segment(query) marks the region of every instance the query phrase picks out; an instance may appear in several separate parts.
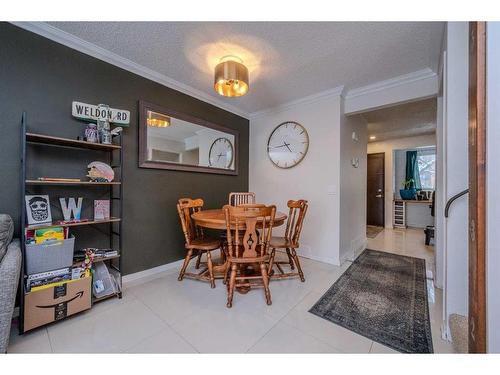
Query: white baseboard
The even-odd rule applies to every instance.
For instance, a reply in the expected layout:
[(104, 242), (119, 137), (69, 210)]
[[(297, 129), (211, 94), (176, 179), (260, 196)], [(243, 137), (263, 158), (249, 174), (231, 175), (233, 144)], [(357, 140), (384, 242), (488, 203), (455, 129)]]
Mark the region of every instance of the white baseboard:
[(126, 275), (122, 277), (122, 282), (124, 286), (125, 286), (141, 279), (151, 278), (157, 275), (157, 274), (165, 272), (174, 269), (179, 270), (184, 260), (182, 259), (177, 261), (176, 261), (155, 267), (134, 273)]
[(351, 241), (351, 246), (349, 250), (347, 251), (341, 256), (340, 263), (343, 264), (347, 261), (354, 261), (362, 252), (367, 246), (367, 240), (366, 236), (361, 236), (363, 237), (359, 237), (356, 239)]

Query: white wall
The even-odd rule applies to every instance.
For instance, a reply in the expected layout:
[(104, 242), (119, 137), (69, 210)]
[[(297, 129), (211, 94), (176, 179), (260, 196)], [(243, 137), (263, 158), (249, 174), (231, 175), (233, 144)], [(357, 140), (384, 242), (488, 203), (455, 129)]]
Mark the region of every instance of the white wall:
[[(366, 152), (367, 142), (367, 125), (365, 120), (360, 115), (355, 116), (342, 116), (340, 130), (340, 249), (340, 259), (341, 263), (346, 260), (354, 260), (366, 247), (366, 206), (367, 172), (367, 156)], [(356, 169), (352, 164), (352, 159), (357, 159), (359, 164)], [(351, 138), (354, 131), (359, 139), (356, 141)]]
[(347, 93), (345, 102), (344, 113), (349, 114), (359, 113), (390, 106), (432, 97), (436, 95), (438, 91), (438, 78), (436, 73), (429, 68), (410, 73), (402, 76), (394, 77), (390, 79), (360, 88), (351, 90)]
[[(320, 98), (312, 102), (301, 103), (266, 113), (250, 119), (249, 174), (249, 190), (255, 192), (258, 202), (277, 205), (279, 211), (287, 212), (286, 202), (290, 199), (305, 199), (309, 201), (309, 210), (304, 224), (299, 252), (301, 255), (333, 264), (339, 264), (340, 223), (339, 179), (340, 174), (339, 161), (340, 139), (340, 98), (338, 94)], [(268, 138), (275, 127), (284, 121), (297, 121), (307, 129), (310, 141), (308, 153), (300, 164), (290, 169), (280, 169), (269, 160), (266, 149)]]
[(436, 136), (431, 134), (432, 135), (426, 135), (388, 140), (384, 141), (368, 143), (367, 150), (368, 154), (384, 152), (385, 156), (385, 227), (388, 228), (392, 228), (392, 222), (393, 218), (392, 211), (392, 207), (394, 195), (394, 185), (399, 189), (400, 181), (395, 181), (394, 172), (394, 163), (393, 158), (394, 150), (406, 149), (411, 148), (436, 145)]
[(500, 107), (499, 103), (500, 97), (500, 22), (487, 22), (487, 159), (486, 163), (487, 167), (487, 237), (486, 241), (487, 253), (487, 263), (487, 351), (491, 353), (500, 353), (500, 253), (499, 249), (500, 239), (500, 233), (498, 229), (500, 222), (500, 192), (499, 188), (500, 182), (500, 170), (498, 166), (498, 160), (500, 160)]
[[(436, 180), (435, 201), (435, 232), (434, 236), (435, 244), (435, 267), (434, 284), (437, 288), (442, 289), (444, 288), (444, 276), (445, 272), (444, 267), (444, 228), (445, 224), (444, 211), (445, 204), (444, 183), (443, 173), (444, 169), (444, 154), (443, 150), (444, 146), (444, 139), (443, 127), (444, 120), (443, 116), (444, 112), (443, 97), (443, 93), (441, 92), (437, 99), (437, 118), (436, 141), (437, 146), (436, 151), (436, 176), (439, 176)], [(445, 60), (445, 53), (443, 53), (443, 63)]]
[[(468, 22), (448, 22), (446, 36), (446, 53), (447, 57), (445, 61), (443, 103), (444, 108), (443, 135), (442, 143), (444, 163), (443, 176), (445, 201), (468, 187)], [(451, 208), (449, 218), (445, 220), (443, 229), (445, 282), (444, 291), (444, 316), (446, 333), (449, 338), (448, 316), (453, 313), (468, 316), (468, 200), (466, 196), (456, 201)]]

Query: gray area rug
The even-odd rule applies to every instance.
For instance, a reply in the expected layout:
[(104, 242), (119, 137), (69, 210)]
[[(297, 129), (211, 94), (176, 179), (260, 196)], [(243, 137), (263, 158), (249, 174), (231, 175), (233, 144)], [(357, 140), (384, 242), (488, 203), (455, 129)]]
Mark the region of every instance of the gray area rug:
[(369, 238), (376, 238), (377, 235), (384, 230), (384, 227), (375, 226), (369, 225), (367, 225), (366, 228), (366, 236)]
[(421, 259), (366, 249), (334, 284), (309, 311), (318, 316), (403, 353), (433, 353), (431, 329), (429, 317), (426, 276), (425, 260)]

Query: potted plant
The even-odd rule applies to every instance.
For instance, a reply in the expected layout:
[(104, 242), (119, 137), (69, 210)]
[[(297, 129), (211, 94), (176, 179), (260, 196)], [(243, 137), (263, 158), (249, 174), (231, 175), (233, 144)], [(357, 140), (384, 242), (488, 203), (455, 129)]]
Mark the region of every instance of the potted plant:
[(416, 193), (417, 191), (415, 187), (413, 187), (414, 185), (414, 180), (413, 178), (403, 181), (402, 186), (403, 184), (403, 189), (400, 189), (400, 195), (403, 200), (411, 200), (415, 199)]

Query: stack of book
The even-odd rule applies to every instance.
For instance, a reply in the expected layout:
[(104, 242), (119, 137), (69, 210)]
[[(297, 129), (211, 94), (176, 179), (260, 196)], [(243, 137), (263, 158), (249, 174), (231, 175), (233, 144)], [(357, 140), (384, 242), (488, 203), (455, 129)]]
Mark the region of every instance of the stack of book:
[(67, 281), (72, 279), (71, 267), (56, 270), (33, 274), (28, 276), (26, 283), (26, 292), (34, 291), (50, 287), (52, 284), (59, 283), (63, 281)]
[(113, 257), (118, 255), (118, 251), (117, 250), (109, 249), (96, 249), (95, 254), (96, 257)]
[(84, 249), (75, 251), (74, 256), (74, 260), (77, 261), (81, 261), (85, 259), (86, 254), (86, 250), (90, 250), (94, 253), (94, 257), (100, 258), (104, 258), (113, 257), (119, 255), (118, 250), (108, 249), (89, 248), (91, 249)]

